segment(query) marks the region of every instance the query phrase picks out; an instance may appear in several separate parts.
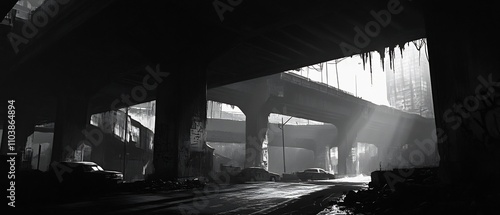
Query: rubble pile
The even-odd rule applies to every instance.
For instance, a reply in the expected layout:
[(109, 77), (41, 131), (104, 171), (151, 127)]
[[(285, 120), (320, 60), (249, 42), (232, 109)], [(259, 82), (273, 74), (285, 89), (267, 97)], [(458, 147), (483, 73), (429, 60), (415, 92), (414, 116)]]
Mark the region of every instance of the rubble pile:
[[(414, 169), (412, 176), (404, 178), (400, 175), (392, 175), (387, 173), (400, 173), (404, 172), (400, 170), (382, 171), (375, 171), (372, 175), (372, 179), (377, 178), (370, 183), (369, 188), (349, 192), (336, 202), (332, 202), (332, 206), (319, 213), (323, 215), (344, 214), (378, 214), (376, 215), (408, 214), (500, 214), (500, 193), (496, 187), (485, 188), (484, 184), (472, 183), (466, 185), (450, 187), (440, 183), (437, 177), (437, 169), (433, 168)], [(387, 176), (395, 176), (392, 178)]]

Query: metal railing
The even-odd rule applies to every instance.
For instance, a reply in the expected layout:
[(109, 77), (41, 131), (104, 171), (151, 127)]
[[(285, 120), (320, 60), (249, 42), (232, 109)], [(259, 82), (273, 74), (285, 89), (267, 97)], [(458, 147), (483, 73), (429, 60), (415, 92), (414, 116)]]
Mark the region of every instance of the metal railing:
[(398, 109), (391, 107), (380, 105), (376, 105), (370, 102), (355, 96), (351, 93), (323, 83), (317, 82), (305, 77), (292, 73), (280, 73), (280, 79), (286, 81), (305, 87), (317, 90), (326, 93), (339, 96), (346, 98), (355, 99), (359, 102), (365, 102), (365, 105), (371, 104), (372, 108), (375, 108), (382, 112), (394, 114), (399, 114), (404, 113), (408, 114), (413, 115), (412, 113), (408, 113)]
[(281, 73), (280, 78), (283, 80), (309, 88), (316, 89), (316, 90), (331, 94), (338, 95), (342, 96), (347, 95), (350, 97), (354, 97), (358, 98), (351, 93), (323, 83), (317, 82), (305, 77), (292, 73)]

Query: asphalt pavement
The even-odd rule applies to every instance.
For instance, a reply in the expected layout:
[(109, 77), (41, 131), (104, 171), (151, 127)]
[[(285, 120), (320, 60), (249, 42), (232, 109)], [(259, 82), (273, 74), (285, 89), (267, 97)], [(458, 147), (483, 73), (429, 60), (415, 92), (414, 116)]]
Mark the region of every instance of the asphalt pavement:
[(323, 181), (297, 182), (260, 182), (240, 184), (224, 185), (209, 184), (203, 189), (143, 193), (125, 192), (110, 194), (76, 202), (48, 204), (38, 210), (51, 214), (126, 214), (188, 214), (192, 215), (213, 214), (227, 215), (232, 214), (316, 214), (328, 206), (330, 202), (350, 190), (366, 187), (368, 183), (361, 181), (351, 182), (347, 180), (325, 180)]

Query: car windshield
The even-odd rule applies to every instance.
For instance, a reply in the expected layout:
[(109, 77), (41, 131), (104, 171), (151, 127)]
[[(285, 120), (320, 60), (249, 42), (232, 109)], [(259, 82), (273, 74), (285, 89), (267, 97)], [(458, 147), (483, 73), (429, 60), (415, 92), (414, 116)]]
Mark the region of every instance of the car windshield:
[(83, 167), (85, 172), (92, 172), (99, 171), (103, 171), (102, 167), (101, 167), (97, 165), (86, 165), (84, 166)]

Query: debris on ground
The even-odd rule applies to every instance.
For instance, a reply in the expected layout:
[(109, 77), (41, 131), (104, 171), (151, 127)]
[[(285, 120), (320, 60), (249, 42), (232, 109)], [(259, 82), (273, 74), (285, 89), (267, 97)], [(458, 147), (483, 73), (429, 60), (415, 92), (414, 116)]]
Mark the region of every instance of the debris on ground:
[(385, 171), (376, 171), (372, 176), (372, 182), (374, 177), (383, 178), (375, 183), (369, 183), (371, 187), (355, 191), (350, 191), (342, 196), (338, 201), (333, 202), (331, 206), (318, 213), (318, 215), (363, 214), (369, 215), (430, 214), (499, 214), (500, 200), (500, 194), (497, 187), (492, 186), (489, 190), (479, 183), (472, 183), (467, 186), (450, 188), (439, 183), (436, 169), (430, 168), (412, 169), (413, 174), (409, 177), (404, 178), (399, 173), (404, 172), (399, 170)]

